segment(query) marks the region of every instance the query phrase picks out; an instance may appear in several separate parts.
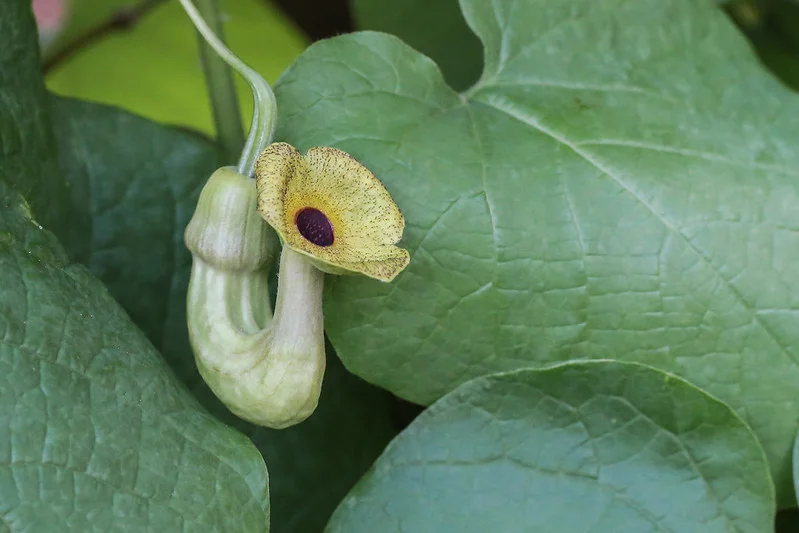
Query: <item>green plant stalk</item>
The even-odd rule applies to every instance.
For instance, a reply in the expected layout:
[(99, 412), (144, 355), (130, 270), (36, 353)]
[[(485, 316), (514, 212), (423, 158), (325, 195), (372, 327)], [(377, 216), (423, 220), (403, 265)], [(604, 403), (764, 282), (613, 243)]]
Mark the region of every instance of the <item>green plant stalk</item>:
[(255, 71), (233, 54), (217, 36), (211, 27), (207, 24), (202, 15), (190, 0), (179, 0), (203, 38), (222, 60), (239, 73), (249, 84), (252, 90), (254, 103), (253, 108), (253, 115), (249, 133), (238, 163), (238, 172), (243, 175), (253, 177), (258, 156), (272, 141), (276, 125), (277, 108), (275, 96), (269, 84)]
[[(230, 67), (214, 52), (213, 48), (198, 31), (198, 38), (201, 61), (209, 94), (218, 141), (221, 145), (225, 155), (230, 161), (234, 161), (240, 153), (245, 141), (243, 125), (241, 118), (238, 98), (232, 73)], [(222, 40), (224, 39), (222, 18), (220, 9), (216, 0), (194, 0), (200, 16), (206, 21), (213, 32)]]

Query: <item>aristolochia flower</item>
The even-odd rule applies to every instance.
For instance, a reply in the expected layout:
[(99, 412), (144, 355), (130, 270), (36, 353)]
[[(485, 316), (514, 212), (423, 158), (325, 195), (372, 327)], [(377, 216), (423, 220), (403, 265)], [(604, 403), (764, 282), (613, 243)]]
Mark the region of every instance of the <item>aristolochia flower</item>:
[[(289, 427), (307, 418), (317, 406), (325, 367), (322, 297), (324, 273), (360, 273), (384, 281), (390, 281), (409, 263), (408, 251), (395, 246), (405, 228), (402, 214), (380, 181), (354, 158), (334, 148), (312, 148), (305, 157), (285, 142), (268, 146), (257, 160), (255, 181), (228, 167), (217, 170), (205, 186), (184, 238), (193, 258), (187, 313), (190, 336), (197, 365), (204, 380), (232, 412), (250, 422), (274, 428)], [(275, 228), (284, 244), (281, 254), (276, 307), (272, 316), (267, 289), (268, 266), (272, 248), (263, 217)]]
[[(193, 257), (187, 304), (187, 324), (198, 370), (215, 395), (236, 415), (251, 422), (273, 428), (285, 428), (301, 422), (313, 413), (319, 400), (326, 363), (322, 302), (324, 273), (358, 273), (389, 282), (410, 262), (408, 252), (395, 246), (402, 236), (405, 220), (385, 188), (373, 174), (347, 154), (332, 148), (312, 148), (305, 157), (285, 142), (269, 145), (274, 130), (275, 98), (267, 82), (228, 50), (213, 33), (190, 0), (179, 0), (191, 19), (215, 51), (250, 82), (256, 102), (250, 134), (237, 167), (222, 167), (212, 175), (201, 192), (197, 207), (185, 233), (185, 242)], [(263, 219), (275, 228), (284, 244), (281, 252), (276, 305), (272, 314), (268, 286), (268, 272), (276, 240)], [(254, 168), (257, 180), (251, 179)]]
[(274, 228), (285, 245), (309, 258), (318, 269), (334, 274), (359, 273), (388, 283), (409, 264), (409, 255), (407, 251), (394, 245), (401, 239), (404, 228), (404, 219), (400, 210), (378, 178), (349, 154), (331, 147), (310, 148), (304, 156), (294, 147), (285, 143), (273, 143), (263, 151), (256, 164), (257, 195), (257, 208), (262, 217)]

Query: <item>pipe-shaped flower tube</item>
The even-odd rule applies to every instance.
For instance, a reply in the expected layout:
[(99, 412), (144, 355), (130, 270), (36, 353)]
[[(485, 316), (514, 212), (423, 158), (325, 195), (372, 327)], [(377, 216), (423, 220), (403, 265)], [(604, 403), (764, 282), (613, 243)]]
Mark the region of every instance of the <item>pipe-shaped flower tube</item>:
[(253, 423), (275, 428), (284, 428), (302, 421), (314, 411), (318, 402), (325, 365), (322, 302), (323, 274), (287, 247), (282, 253), (276, 310), (272, 318), (267, 282), (273, 237), (255, 210), (256, 182), (229, 167), (217, 170), (203, 189), (195, 213), (186, 230), (185, 241), (193, 256), (187, 306), (187, 317), (190, 339), (199, 371), (216, 396), (236, 415)]

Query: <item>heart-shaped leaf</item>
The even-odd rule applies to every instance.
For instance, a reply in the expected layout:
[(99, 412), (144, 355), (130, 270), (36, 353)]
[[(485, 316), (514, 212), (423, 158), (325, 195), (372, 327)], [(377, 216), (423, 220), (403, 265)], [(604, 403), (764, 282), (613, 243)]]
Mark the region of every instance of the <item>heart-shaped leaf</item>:
[(625, 533), (723, 533), (732, 532), (765, 533), (773, 531), (774, 494), (764, 453), (752, 432), (730, 408), (677, 377), (638, 364), (596, 361), (568, 364), (544, 370), (524, 370), (478, 378), (449, 393), (416, 419), (391, 445), (335, 512), (327, 530), (331, 533), (413, 532), (460, 533), (495, 531)]
[(175, 378), (161, 358), (102, 285), (81, 266), (70, 264), (54, 237), (33, 220), (25, 202), (0, 179), (0, 385), (0, 424), (5, 428), (0, 453), (0, 511), (9, 531), (91, 531), (96, 530), (266, 532), (269, 524), (267, 472), (260, 455), (251, 442), (207, 414)]
[(783, 499), (791, 493), (790, 456), (799, 417), (799, 286), (799, 190), (796, 186), (799, 166), (799, 99), (765, 71), (733, 24), (708, 0), (462, 0), (465, 16), (486, 47), (485, 70), (479, 83), (465, 95), (449, 89), (434, 64), (393, 37), (372, 33), (350, 35), (312, 45), (280, 80), (278, 93), (281, 122), (278, 137), (300, 147), (331, 144), (351, 153), (382, 178), (407, 217), (406, 245), (412, 256), (410, 267), (390, 285), (357, 278), (337, 278), (328, 284), (326, 306), (328, 334), (349, 370), (412, 401), (428, 404), (470, 378), (492, 372), (582, 358), (615, 358), (643, 362), (681, 375), (725, 401), (746, 418), (764, 444)]

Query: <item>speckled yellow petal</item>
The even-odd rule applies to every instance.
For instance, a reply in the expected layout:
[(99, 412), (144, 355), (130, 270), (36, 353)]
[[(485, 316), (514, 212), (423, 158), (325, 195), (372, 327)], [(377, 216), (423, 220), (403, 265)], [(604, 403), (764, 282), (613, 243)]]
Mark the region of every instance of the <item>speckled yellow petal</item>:
[(367, 239), (374, 243), (393, 245), (401, 239), (405, 225), (404, 218), (395, 202), (378, 178), (346, 152), (330, 147), (316, 147), (308, 150), (306, 158), (312, 171), (309, 175), (315, 179), (306, 185), (311, 190), (330, 189), (334, 196), (342, 223), (341, 237), (360, 239)]
[(302, 155), (296, 148), (286, 143), (274, 143), (267, 147), (258, 158), (256, 165), (257, 189), (257, 209), (260, 214), (275, 230), (284, 239), (286, 219), (284, 201), (289, 182), (293, 180), (296, 174), (306, 174), (309, 170), (308, 165)]
[(259, 213), (279, 234), (285, 245), (312, 258), (319, 268), (330, 273), (360, 273), (379, 280), (390, 281), (409, 263), (409, 252), (394, 245), (401, 239), (404, 228), (404, 219), (400, 210), (378, 178), (346, 152), (330, 147), (311, 148), (304, 156), (293, 147), (285, 143), (276, 143), (269, 146), (260, 156), (256, 168)]

